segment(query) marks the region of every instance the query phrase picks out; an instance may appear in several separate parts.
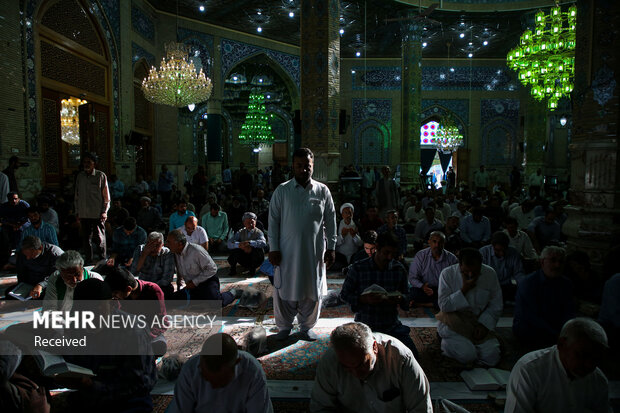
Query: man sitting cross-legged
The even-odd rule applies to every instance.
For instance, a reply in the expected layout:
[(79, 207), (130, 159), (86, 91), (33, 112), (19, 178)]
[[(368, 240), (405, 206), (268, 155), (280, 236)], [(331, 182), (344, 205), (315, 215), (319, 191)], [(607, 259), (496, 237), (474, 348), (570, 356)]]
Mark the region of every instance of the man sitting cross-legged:
[(442, 340), (441, 345), (442, 353), (446, 356), (455, 359), (463, 364), (469, 365), (475, 362), (489, 366), (494, 366), (500, 361), (500, 343), (491, 333), (495, 328), (501, 314), (503, 307), (501, 288), (495, 271), (489, 266), (482, 264), (482, 257), (478, 249), (466, 248), (460, 251), (459, 263), (443, 270), (440, 276), (438, 301), (441, 311), (436, 317), (439, 321), (437, 330)]
[[(35, 299), (41, 299), (43, 296), (43, 286), (38, 284), (45, 281), (55, 270), (55, 264), (58, 257), (62, 255), (63, 251), (55, 245), (42, 242), (37, 236), (27, 236), (22, 241), (22, 247), (17, 257), (17, 267), (18, 281), (31, 285), (32, 287), (29, 295)], [(7, 298), (11, 297), (7, 294)], [(7, 289), (6, 293), (10, 292)]]
[(208, 237), (208, 244), (210, 253), (214, 254), (218, 252), (224, 252), (226, 249), (226, 243), (225, 241), (229, 231), (228, 218), (226, 212), (222, 211), (220, 205), (213, 203), (210, 206), (210, 212), (204, 215), (201, 223), (203, 228), (207, 231)]
[(135, 218), (129, 217), (124, 222), (122, 226), (115, 229), (113, 234), (112, 253), (106, 264), (109, 266), (120, 265), (131, 266), (133, 258), (133, 254), (136, 247), (146, 242), (147, 236), (146, 231), (137, 225)]
[(608, 347), (608, 341), (604, 329), (593, 320), (585, 318), (575, 318), (564, 324), (557, 345), (528, 353), (519, 360), (512, 370), (507, 387), (507, 397), (504, 413), (557, 412), (570, 413), (593, 412), (610, 413), (608, 380), (598, 367)]
[(399, 241), (397, 254), (395, 258), (400, 261), (404, 263), (404, 256), (407, 251), (407, 238), (406, 233), (403, 227), (398, 224), (398, 210), (389, 210), (386, 214), (386, 223), (377, 229), (377, 233), (380, 235), (386, 232), (393, 232), (395, 236), (397, 236)]
[(501, 231), (496, 231), (491, 238), (491, 244), (480, 248), (480, 252), (483, 258), (483, 263), (493, 268), (497, 274), (500, 284), (504, 301), (513, 301), (517, 288), (517, 284), (525, 277), (521, 257), (515, 249), (509, 246), (509, 236)]
[[(152, 346), (154, 354), (159, 356), (165, 354), (167, 346), (166, 341), (163, 335), (166, 329), (164, 319), (166, 315), (166, 307), (164, 301), (164, 294), (161, 289), (157, 284), (151, 282), (136, 279), (126, 268), (118, 267), (109, 267), (105, 272), (105, 281), (111, 288), (113, 299), (126, 301), (121, 304), (121, 309), (126, 312), (133, 314), (141, 314), (146, 316), (147, 331), (152, 339)], [(158, 322), (153, 322), (156, 317)]]
[(430, 394), (430, 386), (424, 372), (409, 349), (396, 339), (387, 335), (373, 332), (365, 324), (355, 322), (339, 326), (332, 332), (330, 338), (331, 346), (320, 359), (311, 395), (310, 412), (316, 413), (323, 412), (398, 412), (429, 413), (433, 411)]
[(168, 235), (166, 243), (170, 250), (174, 253), (177, 270), (177, 290), (173, 295), (173, 299), (178, 300), (221, 300), (224, 307), (233, 301), (237, 291), (233, 290), (227, 292), (221, 293), (219, 279), (216, 274), (218, 268), (207, 251), (199, 245), (187, 242), (185, 235), (179, 230), (173, 230)]
[(195, 216), (191, 216), (186, 219), (184, 226), (177, 228), (183, 232), (189, 242), (202, 246), (208, 252), (208, 237), (206, 232), (204, 228), (198, 226), (198, 220)]
[(450, 252), (444, 249), (445, 239), (445, 235), (439, 231), (432, 231), (428, 240), (429, 247), (417, 252), (409, 268), (409, 283), (412, 285), (410, 297), (414, 305), (419, 305), (429, 304), (438, 309), (438, 293), (439, 279), (441, 272), (446, 268), (459, 262), (457, 257)]
[(264, 371), (258, 361), (251, 355), (244, 351), (238, 350), (236, 342), (230, 335), (223, 333), (211, 335), (204, 343), (200, 355), (193, 356), (184, 365), (175, 386), (174, 399), (168, 409), (168, 413), (192, 413), (205, 412), (220, 413), (235, 412), (258, 413), (272, 413), (273, 409), (270, 399)]
[(174, 255), (168, 248), (164, 246), (164, 238), (162, 233), (158, 232), (151, 232), (148, 236), (146, 244), (139, 245), (134, 251), (131, 269), (132, 274), (142, 280), (156, 283), (163, 291), (167, 300), (175, 290), (172, 283), (175, 272), (175, 266)]
[[(399, 321), (398, 314), (398, 305), (406, 311), (408, 307), (408, 290), (406, 270), (402, 264), (396, 260), (399, 249), (399, 240), (391, 231), (379, 235), (377, 239), (377, 249), (373, 256), (355, 263), (349, 267), (340, 295), (342, 300), (350, 304), (352, 310), (355, 314), (355, 320), (366, 324), (374, 331), (385, 333), (397, 338), (417, 356), (417, 350), (409, 334), (411, 330)], [(376, 293), (364, 293), (365, 290), (374, 285), (380, 286), (389, 293), (398, 292), (402, 294), (391, 295)]]
[(236, 265), (239, 264), (248, 269), (250, 278), (255, 275), (256, 268), (260, 266), (264, 260), (264, 249), (267, 245), (264, 234), (260, 229), (256, 228), (257, 216), (251, 212), (245, 212), (242, 218), (244, 228), (237, 232), (228, 240), (228, 247), (231, 251), (228, 260), (230, 267), (229, 275), (236, 275)]

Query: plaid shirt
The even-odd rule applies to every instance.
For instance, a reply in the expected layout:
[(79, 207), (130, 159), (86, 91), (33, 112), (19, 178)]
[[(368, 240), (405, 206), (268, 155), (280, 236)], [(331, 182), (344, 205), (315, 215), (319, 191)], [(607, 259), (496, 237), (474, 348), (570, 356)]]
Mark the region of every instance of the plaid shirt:
[(137, 270), (137, 266), (145, 244), (137, 246), (134, 251), (131, 272), (139, 279), (156, 283), (161, 280), (165, 280), (172, 283), (175, 272), (175, 265), (174, 256), (167, 247), (163, 247), (158, 256), (147, 256), (140, 271)]
[[(340, 294), (341, 298), (350, 305), (352, 310), (355, 314), (355, 321), (367, 324), (373, 331), (386, 332), (399, 324), (397, 304), (389, 303), (374, 305), (363, 304), (359, 302), (360, 296), (365, 289), (373, 284), (381, 286), (389, 292), (399, 291), (406, 297), (408, 293), (407, 271), (400, 262), (393, 260), (389, 263), (387, 269), (383, 271), (377, 267), (373, 256), (355, 263), (350, 266)], [(406, 299), (399, 304), (404, 310), (408, 310), (408, 303)]]
[(146, 243), (147, 237), (146, 231), (139, 226), (137, 226), (133, 232), (128, 235), (125, 232), (123, 227), (117, 227), (113, 233), (112, 242), (112, 252), (117, 254), (117, 261), (120, 263), (124, 263), (132, 258), (135, 248), (140, 245)]

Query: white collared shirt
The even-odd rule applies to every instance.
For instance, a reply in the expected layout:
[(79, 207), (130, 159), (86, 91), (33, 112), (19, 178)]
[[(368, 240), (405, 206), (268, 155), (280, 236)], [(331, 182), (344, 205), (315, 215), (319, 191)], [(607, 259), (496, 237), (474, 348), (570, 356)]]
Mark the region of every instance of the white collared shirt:
[(202, 246), (188, 242), (180, 254), (174, 254), (177, 270), (178, 277), (183, 279), (187, 282), (192, 281), (196, 286), (203, 282), (217, 273), (217, 266), (209, 254)]

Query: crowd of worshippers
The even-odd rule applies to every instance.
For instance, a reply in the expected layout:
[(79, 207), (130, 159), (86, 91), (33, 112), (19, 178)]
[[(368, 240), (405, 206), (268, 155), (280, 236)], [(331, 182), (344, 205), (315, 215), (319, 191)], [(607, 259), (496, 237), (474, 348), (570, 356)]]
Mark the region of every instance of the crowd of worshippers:
[[(542, 393), (532, 377), (563, 374), (590, 380), (577, 403), (581, 406), (600, 406), (607, 382), (596, 366), (604, 348), (618, 347), (620, 270), (615, 260), (609, 259), (603, 273), (594, 272), (584, 252), (566, 253), (562, 231), (566, 200), (541, 197), (541, 187), (507, 196), (500, 188), (490, 192), (477, 173), (473, 192), (467, 188), (401, 192), (385, 166), (380, 177), (368, 169), (363, 174), (363, 198), (340, 203), (333, 270), (341, 270), (345, 277), (338, 299), (351, 306), (356, 322), (338, 327), (331, 335), (332, 347), (320, 362), (310, 410), (326, 411), (339, 406), (403, 406), (412, 411), (430, 411), (429, 383), (415, 358), (418, 354), (408, 328), (399, 321), (398, 312), (417, 305), (436, 309), (442, 353), (468, 367), (474, 365), (495, 366), (501, 359), (500, 344), (494, 332), (505, 304), (514, 306), (514, 335), (525, 348), (533, 351), (518, 363), (520, 377), (515, 377), (515, 389), (529, 386), (532, 394), (512, 394), (514, 411), (527, 411), (526, 406), (544, 406), (553, 393)], [(187, 181), (187, 193), (181, 194), (170, 171), (163, 165), (156, 182), (139, 176), (136, 184), (126, 189), (119, 179), (96, 169), (97, 156), (86, 152), (71, 191), (57, 197), (41, 193), (32, 204), (20, 199), (18, 191), (10, 191), (0, 209), (4, 268), (16, 270), (19, 282), (31, 285), (30, 296), (43, 302), (43, 310), (69, 310), (77, 299), (151, 300), (160, 304), (144, 311), (154, 318), (166, 315), (166, 300), (219, 299), (224, 307), (240, 296), (240, 290), (221, 291), (213, 254), (227, 255), (232, 276), (239, 265), (252, 277), (265, 259), (271, 195), (290, 176), (280, 166), (252, 175), (242, 163), (240, 170), (222, 169), (222, 183), (210, 182), (202, 168)], [(230, 351), (219, 358), (197, 357), (184, 365), (175, 393), (172, 411), (192, 411), (186, 406), (227, 405), (242, 388), (257, 411), (270, 411), (271, 406), (261, 367), (248, 353), (232, 350), (233, 342)], [(89, 366), (104, 371), (116, 362), (127, 377), (117, 382), (102, 372), (101, 383), (62, 383), (85, 392), (74, 395), (79, 406), (107, 407), (120, 402), (138, 412), (151, 401), (148, 393), (154, 382), (154, 356), (166, 353), (164, 330), (156, 330), (134, 340), (145, 346), (145, 356), (126, 364), (123, 360), (91, 360)], [(281, 299), (279, 312), (288, 314), (287, 300)], [(109, 396), (115, 386), (133, 390)], [(291, 330), (278, 324), (284, 340)], [(599, 320), (575, 318), (578, 312)], [(305, 334), (311, 342), (316, 336), (309, 328)], [(398, 368), (399, 383), (390, 381)], [(7, 379), (21, 373), (9, 369)], [(557, 387), (573, 385), (558, 379)], [(373, 369), (386, 369), (381, 373), (370, 375)], [(99, 396), (88, 400), (94, 390)]]

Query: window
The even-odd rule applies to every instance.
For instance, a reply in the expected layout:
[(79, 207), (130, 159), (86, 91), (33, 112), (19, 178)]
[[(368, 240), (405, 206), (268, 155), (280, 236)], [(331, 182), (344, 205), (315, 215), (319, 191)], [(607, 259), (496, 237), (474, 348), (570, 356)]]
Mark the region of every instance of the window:
[(420, 133), (420, 146), (435, 146), (436, 142), (436, 134), (439, 128), (440, 124), (436, 121), (430, 121), (425, 124), (421, 126)]

